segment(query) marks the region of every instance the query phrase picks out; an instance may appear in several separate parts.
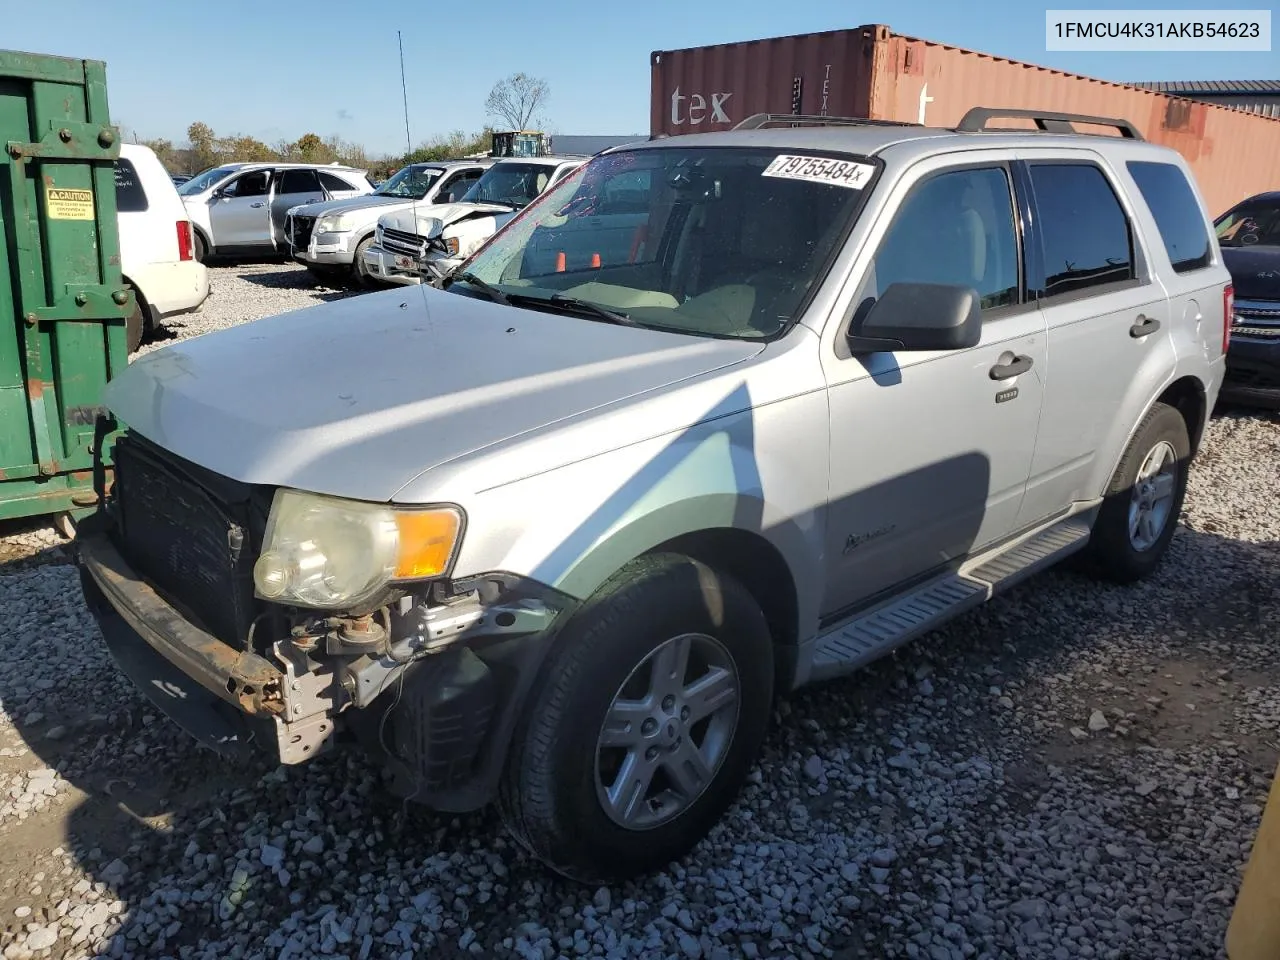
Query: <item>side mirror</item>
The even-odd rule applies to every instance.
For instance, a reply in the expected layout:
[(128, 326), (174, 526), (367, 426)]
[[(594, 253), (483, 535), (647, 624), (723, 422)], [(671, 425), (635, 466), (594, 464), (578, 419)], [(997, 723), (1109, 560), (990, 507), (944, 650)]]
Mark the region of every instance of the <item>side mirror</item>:
[(894, 283), (868, 308), (860, 307), (856, 312), (847, 338), (851, 352), (958, 350), (975, 346), (980, 342), (982, 318), (979, 294), (976, 290), (964, 286), (921, 283)]

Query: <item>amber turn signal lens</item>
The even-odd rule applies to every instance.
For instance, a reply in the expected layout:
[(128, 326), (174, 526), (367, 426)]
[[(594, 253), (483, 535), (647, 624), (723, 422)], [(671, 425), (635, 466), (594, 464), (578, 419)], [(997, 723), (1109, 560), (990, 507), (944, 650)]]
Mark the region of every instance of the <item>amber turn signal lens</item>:
[(418, 579), (442, 575), (447, 568), (457, 542), (461, 522), (459, 514), (453, 510), (437, 509), (420, 511), (396, 511), (394, 515), (398, 531), (398, 560), (395, 575), (396, 579)]

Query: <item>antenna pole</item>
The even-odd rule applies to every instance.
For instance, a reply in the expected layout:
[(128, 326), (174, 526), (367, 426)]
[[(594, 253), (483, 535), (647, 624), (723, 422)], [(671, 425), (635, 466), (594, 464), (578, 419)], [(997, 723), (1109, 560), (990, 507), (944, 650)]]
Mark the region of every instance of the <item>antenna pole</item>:
[(402, 91), (404, 102), (406, 141), (407, 154), (412, 152), (412, 147), (409, 128), (409, 118), (407, 102), (407, 88), (405, 80), (403, 49), (401, 31), (397, 30), (397, 34), (400, 56), (400, 67), (402, 83)]

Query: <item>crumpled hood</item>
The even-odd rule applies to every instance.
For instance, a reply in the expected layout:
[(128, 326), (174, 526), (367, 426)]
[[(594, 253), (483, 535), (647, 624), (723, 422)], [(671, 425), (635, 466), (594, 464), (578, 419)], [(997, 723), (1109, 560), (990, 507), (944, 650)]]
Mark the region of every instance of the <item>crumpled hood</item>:
[(1223, 260), (1231, 275), (1235, 298), (1241, 300), (1280, 300), (1280, 246), (1268, 246), (1256, 245), (1248, 247), (1222, 247)]
[(367, 194), (362, 196), (344, 198), (303, 205), (297, 208), (300, 215), (310, 217), (319, 217), (327, 214), (379, 207), (389, 207), (397, 205), (407, 206), (413, 203), (412, 199), (406, 198)]
[(507, 214), (513, 216), (512, 208), (499, 204), (461, 203), (421, 204), (383, 216), (380, 221), (385, 227), (411, 233), (421, 234), (420, 225), (430, 219), (439, 220), (444, 227), (463, 218), (480, 213), (491, 215)]
[[(509, 307), (422, 286), (411, 291), (390, 290), (308, 308), (183, 341), (139, 357), (106, 387), (105, 402), (123, 424), (183, 458), (244, 482), (284, 486), (373, 501), (388, 501), (410, 480), (433, 467), (550, 424), (750, 358), (763, 348), (757, 343), (691, 337)], [(495, 485), (508, 478), (485, 477)]]

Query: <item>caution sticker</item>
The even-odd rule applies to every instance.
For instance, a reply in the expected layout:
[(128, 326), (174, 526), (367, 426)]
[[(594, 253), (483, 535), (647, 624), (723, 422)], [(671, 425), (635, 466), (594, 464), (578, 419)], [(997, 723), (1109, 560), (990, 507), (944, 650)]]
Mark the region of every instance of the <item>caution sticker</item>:
[(48, 218), (60, 220), (94, 220), (93, 192), (88, 189), (59, 188), (48, 186), (46, 192)]
[(871, 177), (875, 169), (872, 165), (848, 160), (808, 156), (778, 155), (763, 172), (763, 176), (775, 177), (829, 184), (854, 189), (861, 189)]

